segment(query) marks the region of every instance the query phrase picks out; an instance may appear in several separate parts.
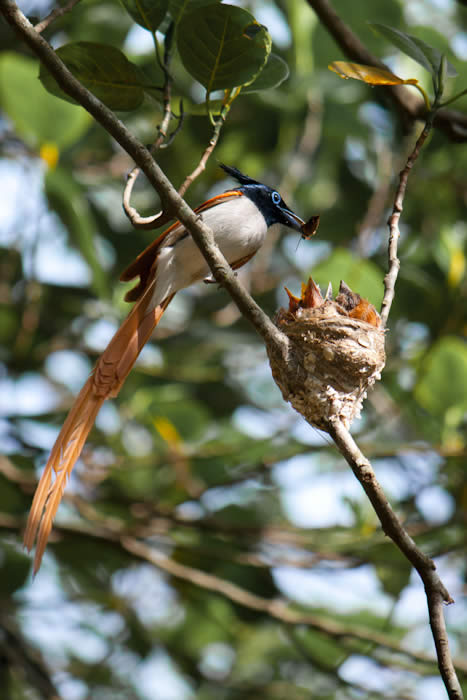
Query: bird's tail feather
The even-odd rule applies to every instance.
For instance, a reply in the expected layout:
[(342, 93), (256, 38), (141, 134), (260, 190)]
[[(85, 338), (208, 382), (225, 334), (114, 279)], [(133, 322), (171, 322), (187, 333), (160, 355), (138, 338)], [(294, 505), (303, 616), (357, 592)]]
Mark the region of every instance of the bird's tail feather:
[(93, 377), (91, 376), (87, 381), (77, 398), (58, 436), (36, 490), (30, 512), (24, 537), (24, 545), (31, 551), (37, 533), (37, 543), (34, 564), (34, 573), (38, 571), (52, 526), (52, 522), (59, 505), (70, 474), (79, 456), (99, 410), (105, 398), (95, 396), (93, 389)]
[(34, 574), (39, 569), (55, 516), (70, 474), (81, 452), (101, 406), (107, 398), (117, 395), (138, 356), (173, 297), (173, 293), (157, 306), (147, 312), (147, 299), (146, 295), (136, 304), (99, 359), (93, 373), (82, 388), (71, 409), (58, 436), (36, 490), (29, 515), (23, 543), (30, 552), (37, 534), (37, 543), (34, 564)]

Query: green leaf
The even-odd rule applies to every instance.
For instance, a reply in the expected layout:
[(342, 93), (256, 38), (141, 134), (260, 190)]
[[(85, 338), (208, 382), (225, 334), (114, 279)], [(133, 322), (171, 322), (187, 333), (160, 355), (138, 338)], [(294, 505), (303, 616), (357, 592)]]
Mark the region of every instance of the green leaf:
[(122, 4), (134, 21), (142, 27), (154, 33), (160, 25), (167, 12), (169, 4), (169, 0), (121, 0)]
[(36, 149), (45, 143), (54, 143), (60, 150), (77, 142), (93, 122), (90, 116), (83, 108), (55, 101), (44, 89), (38, 79), (38, 62), (32, 59), (12, 52), (4, 52), (0, 58), (0, 100), (4, 111), (12, 122), (18, 135), (31, 147)]
[[(138, 68), (128, 60), (122, 52), (111, 46), (90, 42), (83, 41), (66, 44), (55, 51), (76, 78), (108, 107), (115, 110), (126, 111), (137, 109), (142, 103), (144, 96), (143, 86), (145, 81)], [(51, 93), (70, 102), (75, 101), (61, 89), (55, 80), (45, 67), (41, 66), (39, 77), (46, 89)]]
[(422, 40), (415, 37), (411, 37), (415, 44), (424, 52), (433, 68), (433, 72), (438, 75), (443, 57), (446, 63), (445, 70), (445, 76), (449, 78), (454, 78), (458, 76), (458, 73), (456, 69), (448, 60), (442, 52), (435, 48), (427, 44)]
[(467, 345), (461, 340), (452, 336), (446, 336), (436, 343), (425, 359), (422, 369), (423, 375), (415, 388), (415, 396), (420, 405), (435, 416), (441, 417), (451, 423), (454, 415), (458, 421), (462, 420), (462, 415), (467, 408), (467, 397), (465, 388), (467, 387)]
[(222, 0), (169, 0), (169, 12), (173, 19), (176, 25), (179, 23), (183, 15), (187, 12), (191, 12), (202, 7), (216, 3)]
[[(439, 68), (443, 54), (437, 49), (427, 44), (422, 40), (416, 37), (383, 24), (369, 22), (371, 28), (385, 38), (405, 54), (409, 56), (423, 67), (437, 80)], [(447, 77), (457, 77), (457, 72), (453, 65), (447, 61), (446, 73)]]
[(243, 88), (242, 93), (251, 92), (262, 90), (271, 89), (277, 87), (289, 77), (289, 69), (287, 63), (278, 55), (271, 53), (265, 66), (261, 71), (258, 77), (251, 83)]
[(355, 257), (347, 250), (342, 248), (336, 248), (329, 258), (322, 263), (313, 268), (311, 272), (314, 280), (319, 284), (322, 290), (326, 290), (329, 281), (331, 281), (336, 295), (340, 280), (344, 280), (352, 290), (368, 300), (378, 308), (383, 296), (383, 273), (373, 262)]
[(271, 38), (266, 28), (258, 24), (250, 13), (238, 7), (227, 5), (211, 5), (184, 15), (178, 27), (177, 38), (178, 47), (182, 61), (187, 71), (205, 87), (208, 93), (218, 89), (226, 89), (247, 84), (253, 81), (265, 65), (271, 49)]

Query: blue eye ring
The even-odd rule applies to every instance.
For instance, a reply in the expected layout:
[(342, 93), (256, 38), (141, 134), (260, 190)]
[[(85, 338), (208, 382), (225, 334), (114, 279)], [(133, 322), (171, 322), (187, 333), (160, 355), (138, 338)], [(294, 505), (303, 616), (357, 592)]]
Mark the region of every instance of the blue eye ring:
[(281, 200), (281, 196), (280, 195), (277, 191), (273, 191), (271, 195), (272, 200), (275, 205), (277, 205), (279, 204)]

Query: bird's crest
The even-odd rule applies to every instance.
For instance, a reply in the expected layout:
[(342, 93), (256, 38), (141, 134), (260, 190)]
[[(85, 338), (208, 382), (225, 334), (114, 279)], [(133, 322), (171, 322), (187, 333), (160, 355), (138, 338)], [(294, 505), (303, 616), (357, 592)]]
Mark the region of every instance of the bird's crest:
[(259, 185), (262, 184), (255, 180), (244, 174), (238, 169), (232, 166), (229, 166), (219, 162), (220, 167), (228, 174), (235, 179), (242, 185)]

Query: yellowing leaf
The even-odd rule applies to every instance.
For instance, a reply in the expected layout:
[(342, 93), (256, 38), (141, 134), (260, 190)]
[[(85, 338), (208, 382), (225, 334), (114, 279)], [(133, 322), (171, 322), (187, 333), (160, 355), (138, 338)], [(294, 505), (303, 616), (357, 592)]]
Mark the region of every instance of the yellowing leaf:
[(466, 265), (466, 261), (464, 253), (462, 249), (457, 249), (453, 251), (451, 258), (448, 275), (448, 282), (451, 287), (457, 287), (464, 277)]
[(177, 430), (172, 422), (168, 420), (164, 417), (160, 416), (153, 420), (153, 424), (156, 429), (159, 433), (162, 438), (166, 442), (170, 445), (176, 445), (181, 443), (181, 438)]
[(40, 147), (40, 157), (45, 161), (49, 168), (54, 169), (58, 163), (59, 155), (59, 150), (56, 144), (47, 142)]
[(407, 84), (416, 85), (418, 81), (414, 78), (405, 80), (397, 76), (388, 70), (379, 68), (372, 66), (342, 61), (334, 61), (328, 65), (328, 68), (344, 79), (350, 78), (359, 80), (371, 85), (394, 85)]

